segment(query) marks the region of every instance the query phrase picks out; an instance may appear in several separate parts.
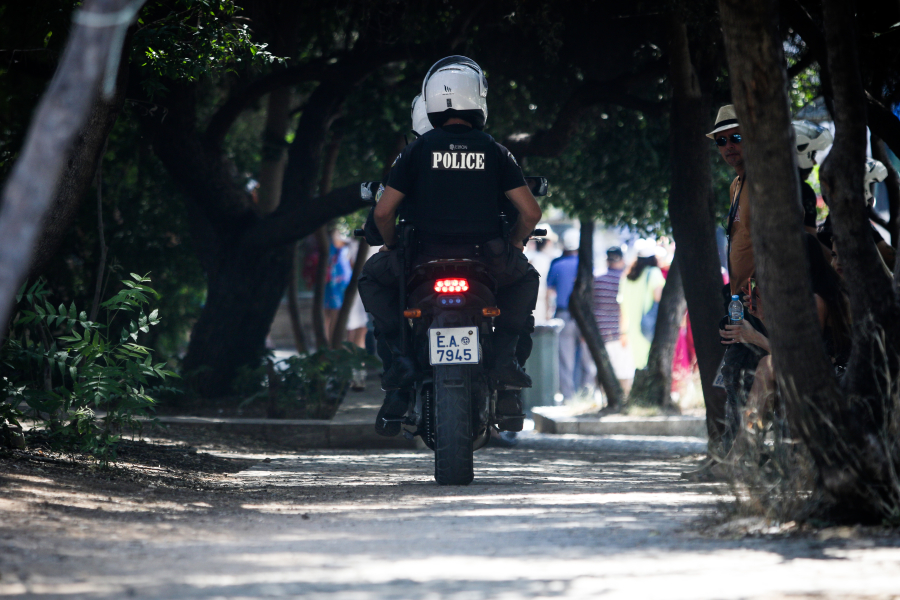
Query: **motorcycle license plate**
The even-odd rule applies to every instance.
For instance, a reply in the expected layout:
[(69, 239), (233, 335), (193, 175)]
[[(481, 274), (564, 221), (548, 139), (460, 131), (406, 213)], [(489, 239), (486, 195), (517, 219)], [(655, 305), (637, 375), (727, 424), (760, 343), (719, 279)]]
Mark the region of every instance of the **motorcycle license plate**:
[(456, 364), (476, 364), (480, 362), (478, 329), (474, 327), (457, 327), (453, 328), (433, 328), (429, 330), (430, 361), (431, 365)]

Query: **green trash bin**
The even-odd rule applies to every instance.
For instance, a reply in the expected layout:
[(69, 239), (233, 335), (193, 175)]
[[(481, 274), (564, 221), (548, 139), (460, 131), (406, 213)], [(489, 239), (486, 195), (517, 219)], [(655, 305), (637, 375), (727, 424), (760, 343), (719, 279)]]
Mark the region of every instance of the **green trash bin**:
[(545, 323), (536, 325), (533, 337), (533, 349), (525, 367), (533, 382), (533, 386), (522, 390), (523, 409), (530, 418), (532, 408), (540, 406), (550, 406), (555, 405), (554, 396), (559, 392), (558, 337), (564, 325), (564, 321), (560, 319), (552, 319)]

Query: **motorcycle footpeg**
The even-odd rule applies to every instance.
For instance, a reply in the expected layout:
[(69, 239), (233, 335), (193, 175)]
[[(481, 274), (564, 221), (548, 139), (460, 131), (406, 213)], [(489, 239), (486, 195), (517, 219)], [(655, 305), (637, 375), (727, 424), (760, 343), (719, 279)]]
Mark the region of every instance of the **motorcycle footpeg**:
[(515, 386), (504, 384), (498, 384), (495, 389), (498, 391), (519, 391), (523, 389), (523, 387)]

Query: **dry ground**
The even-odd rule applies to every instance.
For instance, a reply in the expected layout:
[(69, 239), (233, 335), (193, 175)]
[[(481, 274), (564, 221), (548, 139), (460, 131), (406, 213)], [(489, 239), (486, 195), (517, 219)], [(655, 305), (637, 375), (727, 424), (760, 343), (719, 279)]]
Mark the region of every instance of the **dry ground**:
[(516, 449), (487, 449), (478, 453), (476, 482), (467, 488), (438, 488), (432, 481), (432, 455), (424, 451), (326, 451), (286, 452), (234, 438), (189, 439), (175, 431), (158, 441), (163, 445), (127, 444), (119, 467), (109, 471), (60, 463), (51, 454), (0, 457), (0, 598), (52, 598), (484, 598), (900, 598), (900, 537), (875, 530), (836, 529), (817, 533), (745, 536), (739, 527), (711, 527), (718, 504), (728, 500), (720, 485), (682, 483), (678, 472), (695, 465), (701, 444), (689, 440), (527, 435)]

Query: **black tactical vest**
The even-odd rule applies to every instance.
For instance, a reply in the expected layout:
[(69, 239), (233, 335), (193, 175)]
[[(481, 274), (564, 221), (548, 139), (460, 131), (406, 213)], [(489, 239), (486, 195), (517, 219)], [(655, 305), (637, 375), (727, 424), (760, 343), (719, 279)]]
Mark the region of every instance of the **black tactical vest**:
[(499, 199), (504, 196), (500, 181), (502, 152), (491, 136), (474, 129), (461, 133), (451, 133), (442, 129), (435, 129), (418, 139), (411, 155), (412, 162), (409, 166), (416, 169), (414, 190), (409, 199), (409, 217), (416, 227), (420, 241), (429, 237), (446, 242), (478, 240), (482, 241), (500, 236)]

